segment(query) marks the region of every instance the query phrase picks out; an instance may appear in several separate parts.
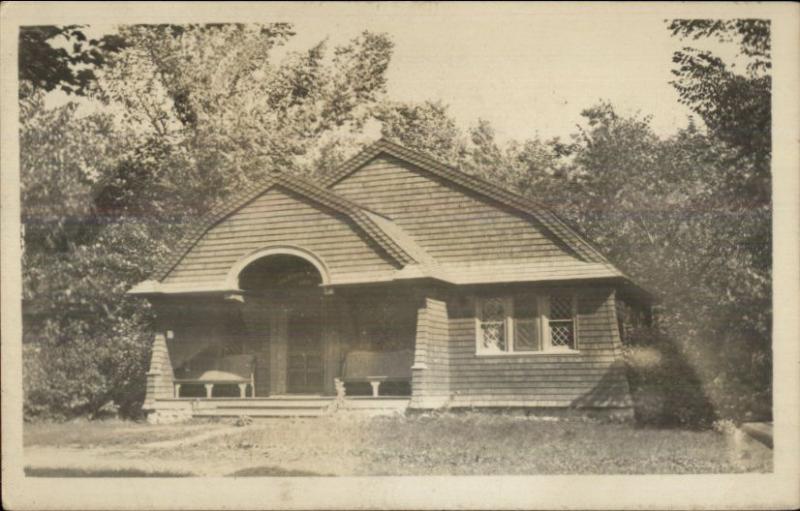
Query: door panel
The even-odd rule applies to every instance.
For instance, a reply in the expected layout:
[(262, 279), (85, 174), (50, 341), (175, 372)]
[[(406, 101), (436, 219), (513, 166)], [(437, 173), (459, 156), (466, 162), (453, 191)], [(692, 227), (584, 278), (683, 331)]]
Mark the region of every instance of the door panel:
[(288, 393), (321, 393), (323, 380), (323, 364), (321, 334), (321, 315), (317, 307), (301, 307), (291, 311), (288, 320), (288, 340), (287, 389)]

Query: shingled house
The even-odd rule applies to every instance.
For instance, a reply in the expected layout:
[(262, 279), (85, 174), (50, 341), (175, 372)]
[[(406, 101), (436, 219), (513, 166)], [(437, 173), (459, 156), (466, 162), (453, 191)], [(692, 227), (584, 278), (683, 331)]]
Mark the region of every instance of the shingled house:
[(260, 186), (242, 192), (209, 213), (153, 276), (129, 292), (150, 299), (158, 318), (144, 408), (155, 417), (201, 415), (313, 415), (337, 407), (390, 409), (456, 407), (586, 408), (630, 413), (631, 401), (622, 363), (617, 311), (621, 304), (646, 311), (651, 297), (616, 268), (601, 253), (553, 213), (527, 199), (383, 139), (354, 157), (318, 185), (276, 172)]

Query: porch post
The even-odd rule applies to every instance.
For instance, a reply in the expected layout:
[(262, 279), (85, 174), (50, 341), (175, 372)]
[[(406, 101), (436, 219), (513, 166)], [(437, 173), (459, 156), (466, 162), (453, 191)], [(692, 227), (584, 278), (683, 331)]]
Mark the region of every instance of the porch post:
[(435, 408), (444, 405), (449, 398), (449, 321), (446, 303), (441, 300), (425, 297), (421, 306), (418, 310), (414, 363), (412, 367), (412, 395), (411, 406), (419, 408)]
[(323, 393), (328, 396), (337, 394), (335, 379), (340, 377), (341, 355), (340, 336), (341, 324), (345, 321), (344, 317), (346, 313), (340, 299), (330, 289), (322, 298), (322, 326), (323, 374)]
[(143, 405), (143, 410), (153, 410), (156, 399), (168, 399), (173, 397), (175, 392), (173, 386), (174, 375), (167, 344), (166, 336), (162, 331), (155, 334), (152, 350), (150, 367), (147, 373), (147, 381), (145, 401)]
[(270, 394), (285, 394), (287, 388), (286, 384), (287, 356), (287, 330), (288, 312), (285, 307), (277, 306), (270, 309), (271, 336), (269, 349), (270, 369), (269, 373), (270, 383)]

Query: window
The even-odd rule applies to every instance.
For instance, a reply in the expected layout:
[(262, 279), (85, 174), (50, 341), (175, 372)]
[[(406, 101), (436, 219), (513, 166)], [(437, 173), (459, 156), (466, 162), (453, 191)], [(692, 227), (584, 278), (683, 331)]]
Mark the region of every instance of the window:
[(504, 298), (488, 298), (478, 302), (479, 310), (479, 344), (478, 348), (479, 352), (492, 353), (500, 353), (509, 351), (509, 327), (511, 322), (510, 313), (510, 299)]
[(549, 309), (548, 318), (550, 347), (555, 350), (562, 349), (570, 350), (575, 349), (575, 301), (573, 295), (553, 295), (549, 297)]
[(487, 297), (476, 300), (476, 350), (479, 355), (552, 352), (572, 352), (576, 350), (576, 304), (575, 295), (568, 293), (545, 295), (522, 295), (514, 297)]

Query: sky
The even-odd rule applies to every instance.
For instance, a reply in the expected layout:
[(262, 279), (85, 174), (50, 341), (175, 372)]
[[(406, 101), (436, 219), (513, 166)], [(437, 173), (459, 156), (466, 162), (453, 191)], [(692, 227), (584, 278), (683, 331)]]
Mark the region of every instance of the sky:
[(572, 133), (582, 110), (602, 100), (608, 100), (622, 112), (652, 114), (654, 127), (659, 134), (668, 134), (685, 125), (690, 111), (678, 103), (677, 95), (671, 84), (672, 52), (683, 45), (678, 40), (671, 38), (662, 17), (630, 14), (607, 17), (560, 12), (545, 13), (523, 5), (510, 5), (493, 9), (471, 4), (454, 9), (443, 6), (417, 6), (411, 15), (396, 7), (376, 8), (368, 18), (361, 13), (304, 12), (293, 19), (298, 33), (295, 43), (308, 45), (326, 35), (332, 43), (346, 40), (365, 29), (390, 33), (395, 43), (395, 50), (388, 76), (388, 96), (403, 101), (442, 100), (462, 126), (473, 125), (478, 117), (490, 121), (501, 139), (522, 139), (537, 135), (546, 138)]
[[(388, 73), (388, 98), (399, 101), (442, 100), (463, 129), (475, 124), (478, 118), (490, 121), (500, 140), (563, 137), (575, 132), (582, 110), (606, 99), (621, 113), (651, 115), (654, 131), (665, 136), (686, 125), (690, 110), (679, 103), (676, 91), (670, 84), (673, 52), (686, 45), (701, 46), (697, 41), (686, 42), (670, 36), (663, 15), (639, 5), (624, 10), (599, 7), (563, 9), (553, 5), (495, 4), (396, 3), (392, 4), (356, 4), (266, 5), (252, 21), (292, 21), (297, 33), (288, 46), (288, 50), (304, 50), (326, 37), (331, 45), (343, 43), (365, 30), (389, 33), (396, 46)], [(713, 51), (733, 57), (736, 48), (716, 46)], [(111, 26), (95, 25), (93, 33), (109, 32)]]

